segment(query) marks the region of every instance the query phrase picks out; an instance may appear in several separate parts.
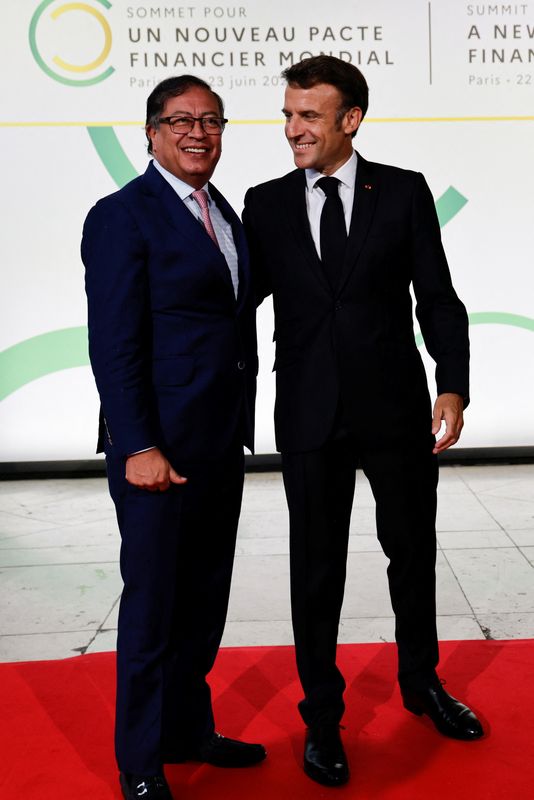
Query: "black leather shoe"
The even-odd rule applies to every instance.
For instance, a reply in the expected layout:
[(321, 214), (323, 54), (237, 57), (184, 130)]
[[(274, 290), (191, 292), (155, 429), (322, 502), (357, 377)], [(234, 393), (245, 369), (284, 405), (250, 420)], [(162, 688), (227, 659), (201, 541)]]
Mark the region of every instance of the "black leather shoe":
[(266, 759), (266, 752), (263, 746), (259, 744), (251, 744), (225, 737), (215, 731), (211, 736), (207, 737), (199, 746), (191, 750), (174, 752), (165, 752), (163, 759), (164, 763), (182, 763), (189, 760), (203, 762), (214, 766), (235, 768), (252, 766)]
[(198, 750), (197, 760), (219, 767), (245, 767), (252, 766), (266, 759), (266, 749), (260, 744), (252, 744), (225, 737), (219, 733), (215, 732), (202, 743)]
[(163, 775), (153, 776), (144, 776), (128, 775), (124, 773), (120, 773), (120, 784), (125, 800), (137, 800), (137, 798), (142, 798), (142, 800), (173, 800), (173, 798), (166, 780)]
[(447, 693), (441, 683), (437, 682), (421, 690), (409, 689), (401, 686), (401, 690), (404, 706), (407, 710), (417, 715), (427, 714), (439, 732), (452, 738), (463, 740), (475, 740), (483, 736), (483, 727), (473, 712), (465, 705)]
[(349, 770), (347, 758), (342, 743), (338, 725), (324, 725), (307, 729), (306, 733), (304, 753), (304, 771), (313, 780), (323, 785), (330, 786), (341, 786), (349, 780)]

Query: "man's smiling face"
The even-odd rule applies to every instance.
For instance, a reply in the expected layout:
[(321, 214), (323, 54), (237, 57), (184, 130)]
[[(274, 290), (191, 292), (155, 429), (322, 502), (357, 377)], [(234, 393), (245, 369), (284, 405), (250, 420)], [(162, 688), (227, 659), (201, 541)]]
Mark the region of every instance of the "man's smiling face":
[[(198, 121), (189, 133), (174, 134), (168, 124), (161, 123), (158, 128), (148, 125), (147, 131), (152, 143), (152, 150), (155, 158), (163, 167), (183, 181), (197, 189), (201, 188), (211, 178), (221, 154), (222, 146), (222, 135), (206, 134)], [(213, 116), (218, 118), (222, 117), (215, 94), (206, 89), (194, 86), (179, 96), (168, 98), (160, 117), (184, 116), (198, 117)]]
[(342, 96), (336, 87), (322, 83), (307, 89), (289, 85), (286, 88), (283, 112), (286, 119), (285, 134), (292, 149), (296, 166), (300, 168), (313, 168), (325, 174), (333, 174), (352, 154), (352, 141), (351, 134), (358, 128), (363, 114), (358, 107), (344, 110)]

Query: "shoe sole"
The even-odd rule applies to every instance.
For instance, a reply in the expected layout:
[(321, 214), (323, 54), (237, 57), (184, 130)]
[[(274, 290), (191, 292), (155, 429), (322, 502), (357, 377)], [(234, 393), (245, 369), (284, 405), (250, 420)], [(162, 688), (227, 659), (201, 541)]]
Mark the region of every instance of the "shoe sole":
[(319, 771), (315, 771), (313, 767), (309, 766), (305, 761), (304, 766), (304, 771), (307, 776), (314, 781), (322, 785), (334, 788), (345, 785), (349, 781), (350, 775), (349, 773), (344, 776), (342, 776), (338, 779), (332, 780), (328, 779)]

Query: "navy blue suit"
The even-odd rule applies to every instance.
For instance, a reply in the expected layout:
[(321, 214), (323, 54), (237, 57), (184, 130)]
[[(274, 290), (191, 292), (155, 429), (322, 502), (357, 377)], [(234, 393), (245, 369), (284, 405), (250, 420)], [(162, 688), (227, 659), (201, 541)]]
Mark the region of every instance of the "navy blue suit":
[[(239, 293), (236, 301), (227, 261), (203, 228), (152, 163), (145, 174), (96, 204), (85, 221), (81, 252), (86, 271), (90, 357), (101, 401), (99, 449), (105, 448), (109, 482), (121, 533), (121, 571), (124, 582), (119, 619), (116, 748), (119, 767), (124, 773), (158, 774), (166, 758), (185, 758), (214, 727), (206, 677), (213, 664), (224, 628), (243, 482), (243, 445), (253, 447), (253, 415), (257, 364), (254, 303), (251, 296), (248, 256), (241, 223), (221, 194), (210, 184), (210, 195), (231, 226), (239, 260)], [(176, 471), (189, 479), (186, 485), (172, 485), (166, 492), (152, 492), (130, 485), (124, 477), (126, 455), (157, 445)]]

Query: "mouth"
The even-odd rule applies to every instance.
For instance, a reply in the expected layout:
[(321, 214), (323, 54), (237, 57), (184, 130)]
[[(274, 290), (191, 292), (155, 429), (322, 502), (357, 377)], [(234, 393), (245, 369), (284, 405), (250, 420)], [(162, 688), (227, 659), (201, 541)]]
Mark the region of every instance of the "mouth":
[(188, 153), (197, 154), (204, 154), (208, 152), (208, 148), (206, 147), (193, 147), (189, 146), (191, 147), (186, 147), (182, 148), (183, 151)]
[(299, 152), (303, 152), (313, 147), (315, 143), (313, 142), (307, 142), (301, 143), (293, 142), (293, 146), (296, 151)]

